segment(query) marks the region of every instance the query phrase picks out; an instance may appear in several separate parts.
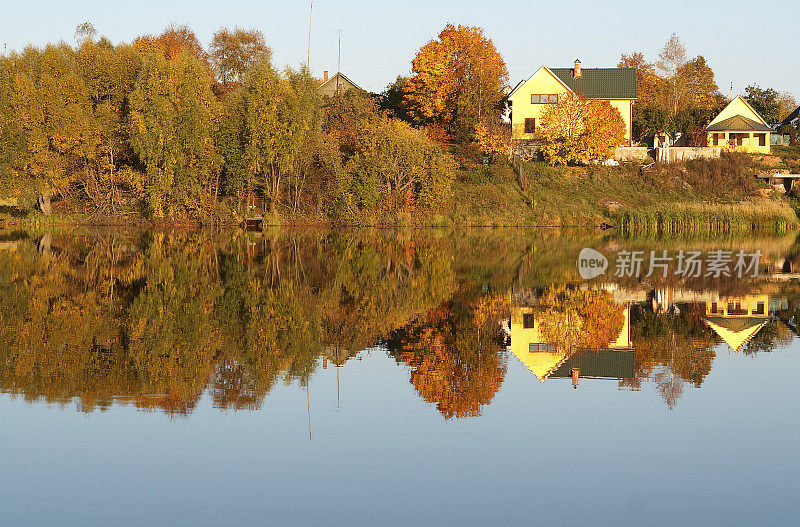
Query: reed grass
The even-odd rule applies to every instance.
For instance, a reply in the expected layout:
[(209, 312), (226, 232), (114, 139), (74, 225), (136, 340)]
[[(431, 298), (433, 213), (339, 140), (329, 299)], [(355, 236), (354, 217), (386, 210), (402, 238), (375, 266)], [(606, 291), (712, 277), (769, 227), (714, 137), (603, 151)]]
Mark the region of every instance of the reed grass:
[(628, 234), (649, 234), (656, 233), (660, 235), (713, 234), (725, 234), (738, 232), (775, 233), (783, 233), (800, 229), (800, 222), (795, 212), (788, 204), (780, 202), (760, 201), (758, 202), (724, 203), (667, 203), (654, 207), (628, 209), (611, 214), (612, 223), (622, 232)]

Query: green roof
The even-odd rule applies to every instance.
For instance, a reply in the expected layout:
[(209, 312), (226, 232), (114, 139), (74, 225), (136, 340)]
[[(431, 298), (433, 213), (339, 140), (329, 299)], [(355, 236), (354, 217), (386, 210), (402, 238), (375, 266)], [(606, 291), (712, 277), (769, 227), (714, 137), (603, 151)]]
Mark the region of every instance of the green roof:
[(635, 68), (582, 68), (580, 77), (574, 77), (574, 68), (549, 68), (563, 83), (576, 93), (587, 98), (614, 99), (637, 99), (637, 77)]
[(705, 129), (708, 131), (773, 131), (770, 127), (764, 125), (756, 121), (740, 115), (736, 115), (734, 116), (714, 124), (710, 125)]
[(606, 349), (604, 350), (589, 350), (575, 355), (562, 363), (549, 377), (555, 378), (562, 377), (570, 377), (572, 368), (578, 368), (580, 376), (586, 378), (594, 378), (617, 379), (633, 378), (635, 374), (635, 350), (623, 349), (618, 350)]

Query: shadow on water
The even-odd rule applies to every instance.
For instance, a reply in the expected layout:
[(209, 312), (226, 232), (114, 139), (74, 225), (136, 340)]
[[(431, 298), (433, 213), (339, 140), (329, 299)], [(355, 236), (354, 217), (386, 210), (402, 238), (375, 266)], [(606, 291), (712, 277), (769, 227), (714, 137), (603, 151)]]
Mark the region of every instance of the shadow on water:
[[(510, 361), (517, 361), (541, 382), (569, 381), (577, 389), (587, 382), (616, 382), (621, 390), (639, 390), (645, 382), (654, 385), (669, 408), (674, 408), (687, 387), (701, 388), (722, 346), (737, 353), (757, 355), (790, 343), (796, 331), (800, 249), (793, 236), (758, 239), (621, 239), (605, 234), (533, 230), (493, 229), (457, 232), (428, 230), (328, 230), (244, 232), (102, 230), (0, 233), (0, 390), (29, 400), (64, 404), (76, 401), (83, 412), (125, 403), (174, 415), (189, 415), (205, 393), (219, 409), (251, 410), (260, 408), (277, 382), (307, 384), (321, 368), (342, 367), (366, 349), (379, 346), (407, 372), (415, 392), (447, 418), (478, 417), (504, 383)], [(622, 254), (641, 253), (645, 269), (652, 254), (700, 251), (761, 252), (757, 276), (685, 276), (675, 272), (626, 274), (612, 264), (604, 275), (584, 281), (577, 270), (578, 254), (588, 246), (612, 260)]]

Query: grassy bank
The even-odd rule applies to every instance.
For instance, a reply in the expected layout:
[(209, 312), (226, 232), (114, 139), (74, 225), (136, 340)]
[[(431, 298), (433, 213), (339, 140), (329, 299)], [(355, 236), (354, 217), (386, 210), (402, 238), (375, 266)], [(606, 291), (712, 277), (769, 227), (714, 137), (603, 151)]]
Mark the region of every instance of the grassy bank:
[[(596, 228), (604, 224), (611, 224), (622, 232), (642, 234), (692, 234), (732, 232), (786, 232), (799, 227), (794, 200), (778, 193), (753, 176), (764, 162), (764, 156), (726, 155), (721, 159), (697, 161), (684, 164), (610, 167), (551, 167), (545, 164), (529, 162), (513, 166), (504, 161), (487, 166), (462, 164), (452, 185), (452, 195), (447, 204), (437, 210), (415, 209), (364, 211), (334, 220), (319, 210), (265, 217), (269, 225), (461, 227), (466, 226), (540, 226)], [(201, 222), (183, 220), (153, 221), (132, 210), (109, 216), (94, 216), (79, 199), (65, 200), (54, 203), (55, 214), (49, 217), (33, 212), (22, 214), (5, 207), (0, 210), (0, 224), (33, 226), (51, 224), (76, 225), (180, 225), (197, 224), (234, 225), (242, 220), (227, 202), (220, 203), (217, 213)], [(773, 158), (770, 163), (792, 163), (792, 158)], [(788, 151), (786, 156), (794, 156), (795, 151)]]
[(514, 167), (504, 164), (462, 170), (454, 188), (454, 197), (450, 220), (455, 224), (583, 226), (598, 226), (606, 222), (623, 231), (646, 233), (708, 233), (738, 231), (782, 232), (797, 229), (800, 224), (791, 200), (781, 195), (754, 177), (757, 161), (749, 155), (725, 155), (720, 160), (701, 160), (683, 164), (667, 165), (606, 167), (551, 167), (541, 163), (524, 163)]

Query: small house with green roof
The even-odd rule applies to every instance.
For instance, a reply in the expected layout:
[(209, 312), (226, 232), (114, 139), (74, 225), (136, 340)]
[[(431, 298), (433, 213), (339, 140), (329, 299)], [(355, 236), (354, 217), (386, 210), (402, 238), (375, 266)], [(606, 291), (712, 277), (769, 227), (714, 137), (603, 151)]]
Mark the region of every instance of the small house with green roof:
[(770, 135), (773, 130), (751, 105), (742, 96), (736, 96), (706, 128), (708, 146), (720, 147), (724, 150), (754, 153), (770, 153)]
[(619, 111), (626, 125), (626, 142), (630, 142), (632, 134), (632, 108), (637, 96), (637, 77), (635, 68), (582, 68), (580, 61), (576, 60), (572, 68), (549, 68), (543, 65), (531, 76), (517, 85), (510, 94), (512, 131), (514, 140), (533, 140), (546, 106), (557, 103), (560, 97), (569, 94), (576, 94), (587, 99), (602, 100), (607, 101)]

